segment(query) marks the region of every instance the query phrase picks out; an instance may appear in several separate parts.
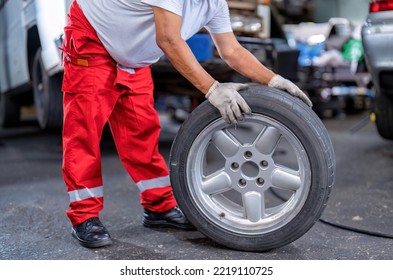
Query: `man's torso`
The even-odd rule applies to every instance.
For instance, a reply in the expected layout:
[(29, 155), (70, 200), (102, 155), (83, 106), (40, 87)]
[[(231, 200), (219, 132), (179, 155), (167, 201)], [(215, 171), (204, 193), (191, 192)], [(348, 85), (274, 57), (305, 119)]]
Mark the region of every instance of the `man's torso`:
[(162, 50), (157, 46), (156, 42), (154, 18), (152, 6), (158, 6), (181, 16), (182, 16), (181, 36), (186, 40), (199, 31), (202, 27), (206, 27), (210, 32), (217, 33), (227, 32), (231, 31), (228, 8), (225, 0), (116, 0), (77, 0), (86, 17), (95, 29), (104, 46), (110, 54), (119, 64), (132, 68), (137, 68), (153, 64), (163, 55)]

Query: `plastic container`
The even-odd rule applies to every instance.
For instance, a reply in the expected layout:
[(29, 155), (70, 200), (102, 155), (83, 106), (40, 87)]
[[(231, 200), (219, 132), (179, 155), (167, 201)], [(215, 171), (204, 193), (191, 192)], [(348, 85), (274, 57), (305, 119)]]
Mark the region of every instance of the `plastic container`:
[(211, 38), (209, 34), (198, 33), (193, 36), (186, 41), (189, 46), (197, 59), (200, 62), (207, 61), (213, 59), (213, 55), (214, 45)]

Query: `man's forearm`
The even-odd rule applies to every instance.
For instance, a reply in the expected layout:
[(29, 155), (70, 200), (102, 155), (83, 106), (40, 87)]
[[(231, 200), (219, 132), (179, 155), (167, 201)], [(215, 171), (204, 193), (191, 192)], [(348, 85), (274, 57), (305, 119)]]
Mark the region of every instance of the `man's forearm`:
[(268, 84), (269, 82), (276, 74), (267, 68), (261, 63), (260, 63), (256, 57), (251, 54), (248, 50), (240, 46), (237, 50), (232, 53), (232, 55), (226, 57), (225, 60), (228, 65), (236, 71), (254, 81), (264, 84)]
[(177, 71), (194, 85), (198, 89), (205, 94), (208, 92), (215, 80), (207, 73), (197, 60), (187, 44), (181, 36), (181, 31), (182, 19), (180, 16), (158, 7), (153, 7), (154, 17), (155, 15), (156, 41), (158, 45), (163, 51)]
[(184, 40), (180, 39), (175, 42), (167, 42), (160, 44), (160, 47), (164, 52), (172, 64), (179, 73), (188, 80), (198, 89), (203, 93), (206, 94), (214, 82), (215, 80), (205, 70), (196, 59), (191, 50)]

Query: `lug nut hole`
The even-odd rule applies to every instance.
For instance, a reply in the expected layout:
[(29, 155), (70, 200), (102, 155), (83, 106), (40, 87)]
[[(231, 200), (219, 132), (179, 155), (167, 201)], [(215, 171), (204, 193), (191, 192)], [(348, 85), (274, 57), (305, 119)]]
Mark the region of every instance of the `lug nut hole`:
[(244, 179), (240, 179), (238, 182), (239, 186), (241, 187), (245, 187), (247, 183), (248, 182)]
[(263, 186), (265, 182), (263, 178), (257, 178), (256, 182), (258, 186)]
[(253, 156), (252, 152), (248, 151), (247, 150), (244, 154), (245, 158), (248, 159), (249, 159)]
[(262, 162), (260, 163), (263, 169), (264, 168), (268, 167), (269, 164), (268, 163), (266, 160), (262, 160), (264, 161), (260, 161)]
[(235, 162), (234, 161), (231, 165), (232, 170), (236, 170), (235, 171), (239, 169), (239, 164)]

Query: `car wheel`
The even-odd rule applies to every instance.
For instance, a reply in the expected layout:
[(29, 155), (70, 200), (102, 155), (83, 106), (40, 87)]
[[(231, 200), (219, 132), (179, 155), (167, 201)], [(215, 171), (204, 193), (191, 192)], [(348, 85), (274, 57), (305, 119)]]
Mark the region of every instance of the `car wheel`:
[(266, 251), (283, 246), (297, 239), (306, 233), (318, 219), (327, 203), (334, 182), (335, 170), (335, 159), (332, 145), (327, 130), (316, 114), (300, 100), (282, 91), (261, 85), (251, 87), (240, 92), (252, 109), (252, 113), (236, 125), (228, 125), (222, 118), (216, 108), (206, 101), (197, 107), (182, 125), (174, 140), (170, 156), (170, 175), (175, 197), (180, 207), (189, 220), (199, 231), (219, 244), (230, 248), (247, 251)]
[(58, 74), (54, 76), (49, 76), (44, 67), (41, 55), (41, 48), (36, 53), (33, 64), (33, 86), (34, 98), (37, 120), (42, 129), (53, 129), (60, 128), (62, 124), (63, 111), (62, 108), (62, 94), (61, 90), (62, 76)]
[(389, 96), (383, 95), (385, 94), (381, 94), (376, 97), (375, 102), (376, 126), (377, 124), (378, 133), (384, 138), (388, 139), (393, 140), (393, 98)]

